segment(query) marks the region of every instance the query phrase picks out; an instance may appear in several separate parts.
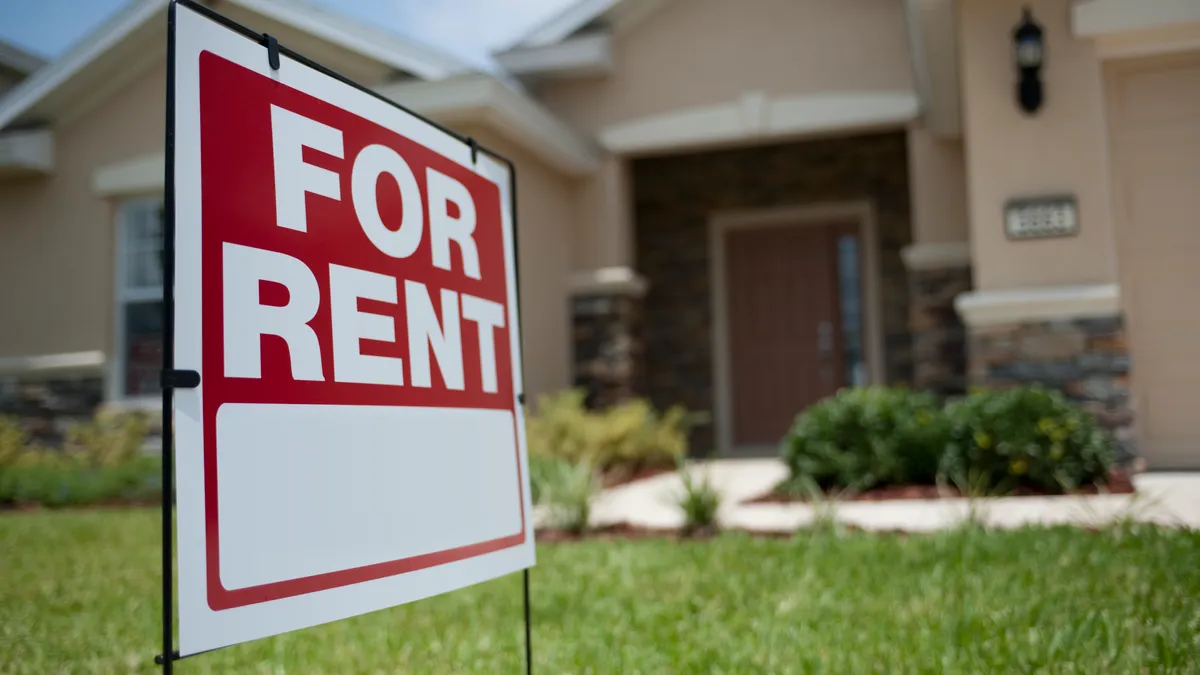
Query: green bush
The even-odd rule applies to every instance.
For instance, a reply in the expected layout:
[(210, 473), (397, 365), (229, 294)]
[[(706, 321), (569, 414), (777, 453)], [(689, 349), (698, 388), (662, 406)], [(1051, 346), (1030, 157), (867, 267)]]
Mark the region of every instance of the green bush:
[(534, 504), (540, 504), (547, 491), (547, 485), (551, 483), (560, 470), (559, 465), (568, 463), (563, 460), (530, 453), (528, 457), (529, 465), (531, 499)]
[(589, 524), (593, 502), (601, 487), (600, 479), (593, 466), (586, 462), (572, 463), (560, 460), (546, 463), (539, 490), (540, 502), (547, 507), (551, 526), (579, 534), (587, 530)]
[(143, 454), (142, 449), (149, 426), (147, 418), (139, 414), (116, 415), (101, 415), (92, 420), (72, 425), (61, 448), (44, 448), (33, 443), (14, 418), (0, 418), (0, 505), (39, 505), (53, 507), (94, 504), (108, 502), (147, 501), (161, 495), (161, 459)]
[(37, 455), (31, 454), (0, 472), (0, 504), (35, 505), (50, 507), (79, 506), (118, 502), (146, 502), (161, 496), (161, 466), (159, 457), (140, 456), (112, 465), (96, 465), (77, 455), (48, 452)]
[(531, 455), (563, 460), (573, 464), (586, 462), (605, 472), (615, 469), (632, 470), (647, 466), (669, 466), (687, 451), (687, 417), (683, 408), (672, 408), (660, 416), (645, 400), (635, 400), (601, 411), (589, 411), (584, 404), (584, 392), (577, 390), (570, 390), (538, 399), (537, 413), (527, 418), (528, 447)]
[(1092, 416), (1057, 391), (1036, 385), (1009, 389), (978, 391), (946, 408), (952, 437), (941, 463), (941, 471), (950, 478), (975, 472), (987, 485), (1010, 487), (1027, 486), (1050, 492), (1069, 491), (1086, 484), (1106, 482), (1115, 460), (1114, 441)]
[(703, 530), (714, 530), (717, 525), (717, 516), (722, 498), (721, 494), (706, 476), (698, 480), (689, 466), (681, 458), (678, 471), (682, 480), (683, 489), (677, 500), (677, 504), (684, 514), (684, 533), (692, 533)]
[(866, 387), (843, 389), (834, 396), (817, 403), (800, 414), (782, 444), (781, 453), (795, 480), (806, 477), (824, 489), (836, 486), (865, 490), (879, 485), (925, 483), (932, 484), (936, 478), (940, 459), (949, 440), (949, 427), (934, 395), (898, 388)]

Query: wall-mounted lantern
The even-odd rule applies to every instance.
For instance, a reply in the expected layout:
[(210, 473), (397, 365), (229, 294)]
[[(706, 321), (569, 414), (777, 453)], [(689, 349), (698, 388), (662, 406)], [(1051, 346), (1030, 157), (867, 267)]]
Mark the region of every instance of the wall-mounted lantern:
[(1042, 84), (1040, 75), (1044, 60), (1044, 33), (1042, 28), (1033, 18), (1030, 8), (1026, 6), (1023, 10), (1022, 19), (1013, 32), (1014, 58), (1018, 74), (1017, 99), (1020, 106), (1027, 113), (1033, 114), (1041, 107), (1043, 100)]

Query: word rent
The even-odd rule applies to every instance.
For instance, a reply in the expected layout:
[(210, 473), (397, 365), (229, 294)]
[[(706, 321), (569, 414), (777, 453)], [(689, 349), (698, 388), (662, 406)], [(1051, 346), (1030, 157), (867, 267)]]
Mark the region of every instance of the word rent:
[[(494, 332), (505, 326), (504, 307), (499, 303), (446, 289), (437, 292), (438, 311), (425, 284), (365, 270), (334, 264), (321, 271), (288, 254), (225, 242), (222, 249), (223, 271), (225, 377), (260, 378), (262, 370), (261, 336), (276, 336), (285, 340), (294, 380), (432, 387), (431, 351), (447, 390), (465, 390), (462, 337), (463, 323), (473, 324), (477, 333), (483, 392), (494, 393), (498, 390)], [(457, 180), (430, 167), (426, 172), (424, 194), (412, 169), (401, 155), (385, 145), (368, 145), (349, 163), (351, 195), (343, 195), (339, 173), (303, 161), (304, 147), (344, 160), (343, 134), (337, 129), (274, 105), (271, 110), (276, 216), (275, 226), (301, 232), (308, 231), (306, 194), (351, 202), (362, 233), (378, 251), (395, 260), (412, 256), (427, 236), (434, 267), (452, 272), (451, 247), (458, 249), (462, 275), (473, 280), (482, 278), (475, 239), (476, 211), (470, 192)], [(398, 305), (402, 293), (407, 335), (407, 357), (362, 354), (361, 341), (397, 342), (394, 317), (366, 311), (359, 308), (359, 299)], [(399, 187), (404, 212), (398, 226), (385, 224), (376, 201), (376, 184), (386, 173)], [(322, 363), (321, 339), (310, 325), (324, 300), (329, 303), (332, 363)], [(262, 281), (282, 285), (289, 291), (286, 305), (263, 304), (259, 290)], [(322, 298), (316, 274), (328, 275), (328, 298)]]

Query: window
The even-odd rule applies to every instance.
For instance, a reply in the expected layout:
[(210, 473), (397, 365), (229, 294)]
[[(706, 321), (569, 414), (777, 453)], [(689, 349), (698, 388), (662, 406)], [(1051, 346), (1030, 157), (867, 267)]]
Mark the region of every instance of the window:
[(845, 346), (846, 382), (852, 386), (865, 386), (868, 382), (867, 368), (864, 351), (861, 276), (859, 244), (857, 236), (851, 235), (843, 235), (837, 239), (837, 249), (839, 280), (839, 300)]
[(144, 198), (125, 202), (119, 209), (117, 239), (117, 327), (116, 390), (118, 398), (134, 398), (154, 396), (160, 393), (159, 374), (161, 369), (163, 340), (162, 201), (158, 198)]

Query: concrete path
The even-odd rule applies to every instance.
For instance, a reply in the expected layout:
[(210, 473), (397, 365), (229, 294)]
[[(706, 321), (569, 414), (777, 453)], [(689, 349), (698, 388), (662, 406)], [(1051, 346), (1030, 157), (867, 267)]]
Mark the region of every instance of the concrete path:
[[(839, 522), (871, 530), (933, 531), (954, 526), (971, 514), (991, 526), (1006, 528), (1035, 523), (1099, 526), (1121, 518), (1200, 528), (1200, 473), (1151, 474), (1135, 476), (1138, 494), (982, 499), (902, 500), (875, 502), (846, 502), (835, 505), (833, 512)], [(766, 492), (788, 475), (785, 466), (777, 459), (731, 459), (699, 463), (693, 469), (698, 477), (707, 476), (724, 496), (718, 519), (723, 526), (774, 532), (790, 532), (812, 523), (815, 509), (807, 504), (748, 504), (742, 503)], [(678, 528), (684, 521), (674, 499), (684, 490), (680, 476), (674, 472), (607, 490), (596, 500), (592, 520), (595, 527), (620, 523), (649, 528)]]

